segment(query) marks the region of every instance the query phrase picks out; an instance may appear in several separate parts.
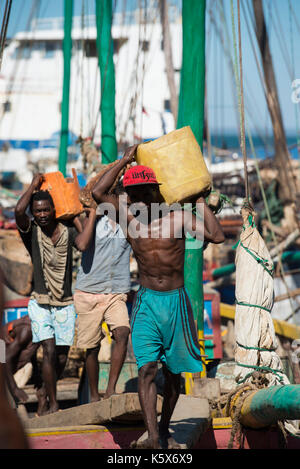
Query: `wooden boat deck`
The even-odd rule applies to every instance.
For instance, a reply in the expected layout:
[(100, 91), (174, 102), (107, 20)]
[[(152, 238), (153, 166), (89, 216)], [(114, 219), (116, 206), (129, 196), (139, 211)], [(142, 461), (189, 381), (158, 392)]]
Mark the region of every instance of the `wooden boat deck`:
[[(57, 412), (51, 415), (29, 419), (24, 423), (31, 448), (40, 449), (70, 449), (74, 448), (81, 449), (112, 449), (129, 448), (132, 441), (145, 438), (146, 436), (142, 418), (141, 410), (137, 393), (126, 393), (113, 396), (106, 400), (79, 406)], [(211, 423), (208, 400), (180, 394), (171, 422), (170, 428), (176, 441), (185, 449), (194, 447)], [(158, 396), (157, 413), (161, 412), (162, 398)]]

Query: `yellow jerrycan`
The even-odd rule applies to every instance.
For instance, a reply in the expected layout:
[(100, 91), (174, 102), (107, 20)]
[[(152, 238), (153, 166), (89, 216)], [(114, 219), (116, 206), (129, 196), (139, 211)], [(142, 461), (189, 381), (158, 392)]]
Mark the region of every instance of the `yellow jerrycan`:
[(160, 191), (166, 203), (170, 205), (177, 202), (182, 203), (188, 201), (194, 196), (211, 188), (211, 178), (209, 173), (199, 145), (190, 127), (191, 126), (187, 126), (180, 129), (175, 130), (155, 140), (138, 145), (136, 159), (137, 163), (152, 168), (160, 185)]

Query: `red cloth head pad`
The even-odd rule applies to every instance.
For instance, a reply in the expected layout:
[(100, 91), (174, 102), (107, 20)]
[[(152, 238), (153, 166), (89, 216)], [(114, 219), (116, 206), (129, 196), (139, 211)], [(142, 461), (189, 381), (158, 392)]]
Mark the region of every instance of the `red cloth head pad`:
[(143, 184), (159, 184), (156, 178), (154, 171), (150, 168), (146, 166), (140, 165), (139, 165), (131, 167), (129, 170), (128, 169), (124, 175), (123, 181), (123, 185), (124, 187)]

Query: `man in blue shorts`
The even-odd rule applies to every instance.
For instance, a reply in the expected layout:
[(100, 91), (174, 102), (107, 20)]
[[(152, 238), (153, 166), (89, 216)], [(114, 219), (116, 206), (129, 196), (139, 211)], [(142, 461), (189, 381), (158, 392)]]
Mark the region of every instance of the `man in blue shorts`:
[[(86, 237), (90, 238), (94, 227), (96, 213), (94, 209), (87, 209), (88, 220), (83, 230), (77, 222), (75, 226), (69, 226), (56, 219), (54, 203), (49, 192), (39, 190), (43, 179), (42, 174), (37, 174), (26, 191), (19, 200), (15, 209), (15, 216), (18, 229), (23, 242), (31, 257), (33, 265), (33, 289), (28, 306), (28, 313), (31, 321), (32, 335), (32, 342), (41, 344), (43, 348), (43, 357), (42, 374), (45, 387), (44, 405), (40, 414), (58, 411), (58, 403), (56, 397), (56, 382), (62, 373), (66, 364), (69, 347), (73, 344), (75, 328), (75, 313), (72, 294), (72, 251), (74, 246), (81, 251), (86, 242)], [(28, 216), (27, 211), (29, 207), (33, 217)]]
[[(124, 173), (123, 185), (128, 195), (127, 199), (110, 194), (110, 190), (122, 169), (132, 162), (137, 145), (127, 149), (122, 159), (99, 179), (93, 190), (93, 197), (99, 203), (112, 204), (123, 230), (138, 262), (140, 287), (131, 316), (132, 341), (139, 372), (139, 395), (144, 420), (149, 437), (135, 447), (152, 448), (179, 448), (169, 433), (169, 423), (180, 393), (180, 377), (182, 372), (200, 372), (202, 368), (199, 344), (197, 339), (192, 310), (187, 292), (184, 287), (185, 232), (205, 242), (220, 243), (224, 241), (224, 235), (218, 221), (201, 196), (196, 200), (201, 206), (204, 219), (199, 230), (198, 217), (191, 213), (185, 218), (181, 209), (166, 211), (165, 215), (159, 211), (153, 216), (153, 205), (161, 202), (159, 184), (152, 169), (141, 165), (133, 166)], [(157, 392), (154, 380), (158, 370), (157, 360), (162, 361), (165, 378), (163, 409), (158, 429), (156, 409)]]

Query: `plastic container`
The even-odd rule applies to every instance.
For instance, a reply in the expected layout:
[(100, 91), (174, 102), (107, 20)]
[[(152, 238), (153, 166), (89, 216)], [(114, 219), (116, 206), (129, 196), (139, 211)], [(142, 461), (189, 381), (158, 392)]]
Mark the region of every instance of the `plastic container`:
[(66, 220), (74, 217), (83, 211), (83, 206), (79, 200), (80, 188), (78, 181), (76, 172), (74, 168), (72, 169), (73, 178), (64, 178), (63, 174), (59, 171), (50, 173), (43, 174), (44, 180), (41, 186), (41, 190), (48, 190), (51, 195), (52, 196), (56, 212), (56, 218)]
[(194, 196), (211, 189), (211, 178), (206, 166), (201, 149), (190, 127), (188, 126), (171, 132), (155, 140), (138, 145), (136, 160), (138, 164), (144, 165), (152, 168), (156, 175), (158, 182), (161, 183), (160, 191), (165, 201), (169, 205), (176, 202), (182, 203), (188, 201)]

